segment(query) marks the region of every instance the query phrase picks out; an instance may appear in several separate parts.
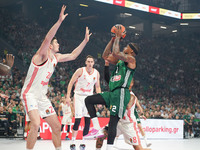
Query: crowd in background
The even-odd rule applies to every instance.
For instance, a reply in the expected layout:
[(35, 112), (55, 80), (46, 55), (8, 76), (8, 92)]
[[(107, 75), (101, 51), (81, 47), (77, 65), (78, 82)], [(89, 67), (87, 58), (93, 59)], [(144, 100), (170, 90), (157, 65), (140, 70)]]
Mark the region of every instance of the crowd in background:
[[(141, 35), (136, 37), (134, 33), (128, 32), (126, 37), (121, 43), (121, 47), (123, 47), (130, 42), (135, 42), (139, 44), (140, 48), (139, 55), (136, 57), (137, 61), (137, 65), (133, 90), (139, 100), (147, 118), (172, 119), (185, 119), (185, 125), (189, 130), (189, 126), (194, 123), (200, 121), (200, 68), (199, 54), (200, 44), (199, 35), (197, 34), (170, 36), (165, 37), (161, 36), (155, 37), (151, 39), (146, 38)], [(14, 128), (17, 126), (23, 126), (24, 114), (24, 107), (20, 99), (21, 89), (23, 85), (27, 71), (28, 70), (21, 71), (20, 67), (25, 66), (29, 66), (32, 57), (39, 47), (47, 31), (47, 29), (39, 25), (35, 22), (23, 17), (22, 14), (14, 15), (2, 9), (1, 12), (0, 23), (1, 37), (14, 47), (18, 53), (17, 59), (21, 59), (23, 62), (22, 66), (18, 66), (14, 67), (9, 75), (5, 76), (0, 76), (0, 91), (1, 95), (0, 100), (0, 112), (7, 112), (8, 115), (11, 111), (17, 115), (9, 119), (7, 123), (10, 124), (8, 130)], [(104, 33), (96, 31), (93, 34), (89, 43), (81, 55), (74, 62), (61, 63), (58, 65), (50, 81), (48, 96), (57, 112), (60, 103), (61, 97), (65, 96), (68, 84), (71, 77), (77, 68), (84, 66), (85, 59), (87, 55), (93, 55), (95, 59), (95, 68), (101, 73), (101, 87), (103, 92), (109, 89), (103, 78), (104, 62), (101, 55), (106, 45), (111, 38), (109, 33)], [(84, 38), (80, 33), (74, 34), (77, 29), (71, 30), (66, 33), (64, 27), (58, 32), (61, 52), (71, 52), (80, 42)], [(98, 104), (96, 107), (98, 117), (109, 117), (110, 113), (106, 107)], [(9, 48), (5, 50), (1, 49), (5, 54), (9, 52)], [(93, 49), (93, 53), (87, 53), (89, 49)], [(17, 120), (13, 128), (13, 120)], [(5, 56), (1, 56), (0, 63)], [(9, 17), (5, 17), (5, 12)], [(109, 68), (112, 70), (113, 66)]]

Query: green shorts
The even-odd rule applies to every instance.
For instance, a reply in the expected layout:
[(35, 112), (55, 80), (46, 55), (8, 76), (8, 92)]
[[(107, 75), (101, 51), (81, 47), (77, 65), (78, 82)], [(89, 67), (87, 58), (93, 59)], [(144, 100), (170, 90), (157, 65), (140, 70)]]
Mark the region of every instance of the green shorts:
[(104, 101), (105, 99), (106, 104), (110, 111), (110, 115), (114, 115), (113, 116), (117, 115), (120, 117), (118, 118), (123, 118), (128, 102), (129, 104), (130, 98), (130, 92), (128, 88), (118, 88), (111, 92), (104, 92), (99, 94), (103, 97)]
[(135, 107), (134, 114), (136, 118), (137, 124), (140, 124), (141, 123), (140, 119), (138, 115), (138, 113)]

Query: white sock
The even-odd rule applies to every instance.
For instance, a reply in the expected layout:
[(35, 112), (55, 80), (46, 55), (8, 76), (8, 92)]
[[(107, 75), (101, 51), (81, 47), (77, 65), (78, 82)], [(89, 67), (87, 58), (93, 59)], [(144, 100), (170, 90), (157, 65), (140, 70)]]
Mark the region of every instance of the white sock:
[(55, 150), (62, 150), (61, 147), (56, 147)]
[(101, 128), (99, 124), (98, 118), (96, 117), (94, 118), (92, 118), (93, 126), (94, 129), (98, 130), (102, 129)]
[(145, 144), (147, 145), (148, 144), (147, 140), (146, 135), (142, 136), (144, 137)]
[(106, 150), (112, 150), (113, 148), (113, 144), (107, 144), (107, 146)]
[(96, 148), (96, 150), (101, 150), (101, 148)]
[(113, 144), (116, 148), (118, 138), (117, 136), (114, 141), (114, 144)]
[(24, 137), (27, 137), (27, 132), (24, 132)]
[(72, 139), (71, 143), (74, 144), (75, 144), (76, 137), (72, 137)]
[(39, 131), (37, 137), (41, 136), (40, 135), (40, 132)]

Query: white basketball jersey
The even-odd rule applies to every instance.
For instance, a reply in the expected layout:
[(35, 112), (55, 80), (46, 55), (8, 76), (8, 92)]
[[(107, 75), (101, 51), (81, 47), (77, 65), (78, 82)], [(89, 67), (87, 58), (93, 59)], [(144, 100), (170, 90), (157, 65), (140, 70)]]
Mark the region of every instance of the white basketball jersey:
[(29, 95), (37, 98), (43, 96), (47, 97), (46, 96), (48, 88), (48, 84), (51, 77), (54, 71), (57, 64), (57, 61), (56, 56), (53, 56), (53, 60), (51, 60), (48, 58), (46, 62), (43, 65), (39, 66), (35, 65), (32, 60), (26, 77), (23, 88), (22, 87), (21, 98), (23, 98), (25, 100), (27, 95)]
[(61, 104), (62, 108), (63, 116), (66, 115), (71, 115), (71, 109), (70, 105), (62, 103)]
[(98, 73), (99, 72), (95, 69), (92, 70), (94, 71), (90, 74), (86, 71), (86, 67), (82, 67), (82, 75), (78, 78), (76, 82), (74, 91), (76, 94), (83, 95), (92, 95), (94, 90), (94, 86), (97, 81)]
[[(131, 108), (130, 109), (126, 109), (123, 119), (120, 119), (120, 121), (125, 122), (130, 122), (128, 123), (136, 122), (136, 118), (134, 114), (135, 107), (136, 101), (137, 100), (135, 100)], [(135, 95), (131, 90), (130, 94), (135, 96)]]

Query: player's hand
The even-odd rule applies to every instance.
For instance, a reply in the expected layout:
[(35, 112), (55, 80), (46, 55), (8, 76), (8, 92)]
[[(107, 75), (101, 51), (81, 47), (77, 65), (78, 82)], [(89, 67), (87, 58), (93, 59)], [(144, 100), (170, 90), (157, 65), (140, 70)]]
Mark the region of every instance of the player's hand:
[(105, 66), (109, 66), (109, 61), (105, 60)]
[(144, 115), (140, 116), (145, 120), (147, 119)]
[(61, 21), (62, 22), (68, 14), (69, 13), (64, 14), (64, 12), (66, 8), (66, 6), (64, 4), (61, 9), (61, 11), (59, 17), (59, 21)]
[(88, 42), (90, 37), (92, 34), (93, 33), (88, 33), (91, 31), (87, 28), (89, 27), (86, 27), (85, 36), (85, 41)]
[(3, 59), (3, 63), (11, 68), (12, 68), (12, 67), (14, 63), (14, 56), (12, 54), (8, 54), (6, 55), (6, 59), (7, 60)]
[(117, 26), (117, 29), (115, 29), (115, 33), (116, 37), (120, 37), (118, 38), (124, 37), (122, 36), (127, 33), (124, 32), (123, 34), (121, 27), (122, 26)]
[(71, 98), (70, 97), (66, 97), (66, 100), (65, 98), (66, 103), (70, 104), (71, 100)]

